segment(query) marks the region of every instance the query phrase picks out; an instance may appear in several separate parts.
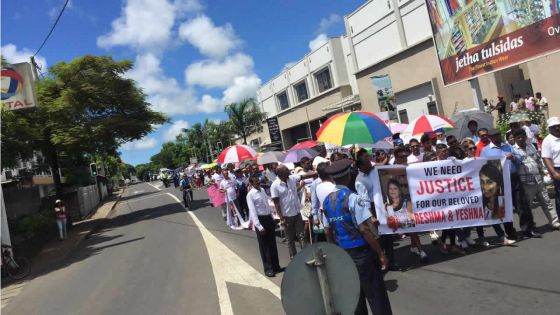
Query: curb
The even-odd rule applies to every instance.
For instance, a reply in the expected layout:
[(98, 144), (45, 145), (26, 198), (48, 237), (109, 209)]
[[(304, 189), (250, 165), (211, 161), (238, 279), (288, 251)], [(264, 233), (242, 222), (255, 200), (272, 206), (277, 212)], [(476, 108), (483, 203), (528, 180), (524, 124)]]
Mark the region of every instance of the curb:
[(126, 189), (126, 187), (124, 187), (122, 191), (117, 197), (117, 198), (107, 213), (105, 217), (97, 219), (97, 223), (86, 233), (79, 240), (76, 244), (76, 246), (86, 239), (89, 239), (93, 233), (97, 232), (100, 228), (102, 223), (109, 217), (111, 213), (119, 202)]

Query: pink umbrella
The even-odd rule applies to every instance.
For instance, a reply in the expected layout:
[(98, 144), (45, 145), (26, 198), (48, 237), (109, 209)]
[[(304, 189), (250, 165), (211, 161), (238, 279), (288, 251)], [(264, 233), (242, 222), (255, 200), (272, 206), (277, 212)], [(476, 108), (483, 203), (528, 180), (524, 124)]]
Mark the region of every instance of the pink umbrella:
[(408, 124), (392, 122), (389, 122), (387, 125), (390, 129), (393, 134), (395, 134), (403, 132), (408, 126)]
[(245, 145), (235, 145), (229, 147), (222, 151), (218, 157), (217, 162), (223, 164), (236, 163), (240, 162), (244, 160), (255, 160), (257, 156), (257, 152), (249, 146)]

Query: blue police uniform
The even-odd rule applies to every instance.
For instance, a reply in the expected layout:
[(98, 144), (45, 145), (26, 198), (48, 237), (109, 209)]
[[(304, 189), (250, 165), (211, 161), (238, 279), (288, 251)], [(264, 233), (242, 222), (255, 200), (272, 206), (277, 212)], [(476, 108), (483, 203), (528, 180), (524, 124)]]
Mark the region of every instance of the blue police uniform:
[(374, 314), (392, 314), (390, 303), (384, 282), (378, 257), (374, 253), (360, 231), (359, 226), (371, 217), (368, 200), (364, 197), (354, 193), (344, 186), (337, 185), (338, 190), (332, 193), (325, 199), (324, 206), (323, 220), (325, 227), (330, 229), (336, 243), (348, 253), (356, 265), (359, 274), (361, 290), (360, 291), (360, 297), (355, 314), (367, 314), (366, 298)]
[(188, 206), (186, 195), (187, 193), (190, 195), (191, 205), (192, 208), (193, 195), (193, 192), (191, 188), (190, 182), (189, 182), (188, 178), (184, 177), (180, 182), (180, 184), (179, 184), (183, 194), (183, 200), (185, 204), (185, 207), (189, 207)]

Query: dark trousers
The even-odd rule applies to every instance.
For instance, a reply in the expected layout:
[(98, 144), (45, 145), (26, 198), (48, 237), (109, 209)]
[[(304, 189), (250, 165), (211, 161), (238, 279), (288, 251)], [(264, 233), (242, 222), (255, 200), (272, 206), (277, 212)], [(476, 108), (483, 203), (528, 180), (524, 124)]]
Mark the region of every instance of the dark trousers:
[(384, 234), (386, 235), (381, 235), (379, 238), (380, 245), (383, 250), (384, 251), (386, 256), (390, 263), (395, 263), (394, 257), (393, 240), (393, 235), (389, 234)]
[(297, 254), (295, 243), (296, 237), (302, 247), (305, 241), (304, 230), (304, 223), (302, 219), (300, 214), (290, 217), (284, 217), (285, 221), (285, 231), (288, 243), (290, 258), (292, 258)]
[[(524, 221), (528, 220), (533, 221), (532, 213), (527, 203), (523, 197), (520, 183), (519, 178), (515, 173), (510, 175), (511, 186), (512, 200), (512, 204), (520, 216), (520, 225), (523, 226)], [(505, 233), (500, 224), (492, 225), (497, 235), (501, 238), (507, 234), (508, 238), (512, 239), (516, 239), (516, 231), (513, 225), (513, 222), (504, 222), (503, 225), (505, 229)]]
[[(560, 181), (554, 180), (555, 193), (555, 197), (556, 211), (559, 217), (560, 217)], [(559, 172), (560, 172), (560, 168), (554, 168)]]
[(280, 269), (275, 232), (276, 224), (273, 219), (271, 215), (265, 216), (258, 216), (259, 221), (263, 227), (265, 232), (264, 234), (260, 234), (259, 231), (256, 231), (259, 248), (260, 253), (263, 266), (265, 273), (271, 271), (279, 271)]
[(240, 191), (239, 198), (237, 198), (239, 201), (239, 210), (243, 218), (246, 220), (248, 219), (248, 207), (246, 199), (247, 195), (247, 192), (245, 191)]
[(183, 200), (185, 204), (185, 207), (187, 207), (187, 193), (189, 194), (191, 202), (191, 206), (192, 205), (193, 197), (193, 192), (190, 186), (189, 187), (183, 190), (182, 192), (183, 196)]
[(347, 249), (346, 251), (350, 256), (354, 262), (358, 271), (360, 280), (360, 297), (354, 314), (368, 314), (366, 303), (366, 299), (374, 315), (379, 315), (392, 314), (391, 306), (384, 282), (379, 260), (370, 248), (366, 246), (353, 249)]

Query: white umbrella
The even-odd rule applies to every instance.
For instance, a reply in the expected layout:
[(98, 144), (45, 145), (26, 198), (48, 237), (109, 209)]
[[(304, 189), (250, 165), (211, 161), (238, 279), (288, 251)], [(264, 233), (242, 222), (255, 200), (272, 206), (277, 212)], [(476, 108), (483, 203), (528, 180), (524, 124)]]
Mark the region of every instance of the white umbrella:
[(455, 124), (456, 128), (445, 133), (449, 135), (454, 135), (459, 141), (464, 138), (470, 135), (470, 132), (468, 128), (468, 122), (472, 120), (476, 121), (478, 124), (478, 129), (483, 128), (487, 128), (489, 129), (494, 127), (494, 120), (492, 115), (477, 108), (472, 108), (474, 109), (463, 110), (456, 113), (451, 117), (451, 121)]
[(270, 151), (259, 155), (257, 158), (257, 164), (261, 165), (274, 163), (278, 163), (283, 161), (285, 156), (285, 153), (278, 151)]

